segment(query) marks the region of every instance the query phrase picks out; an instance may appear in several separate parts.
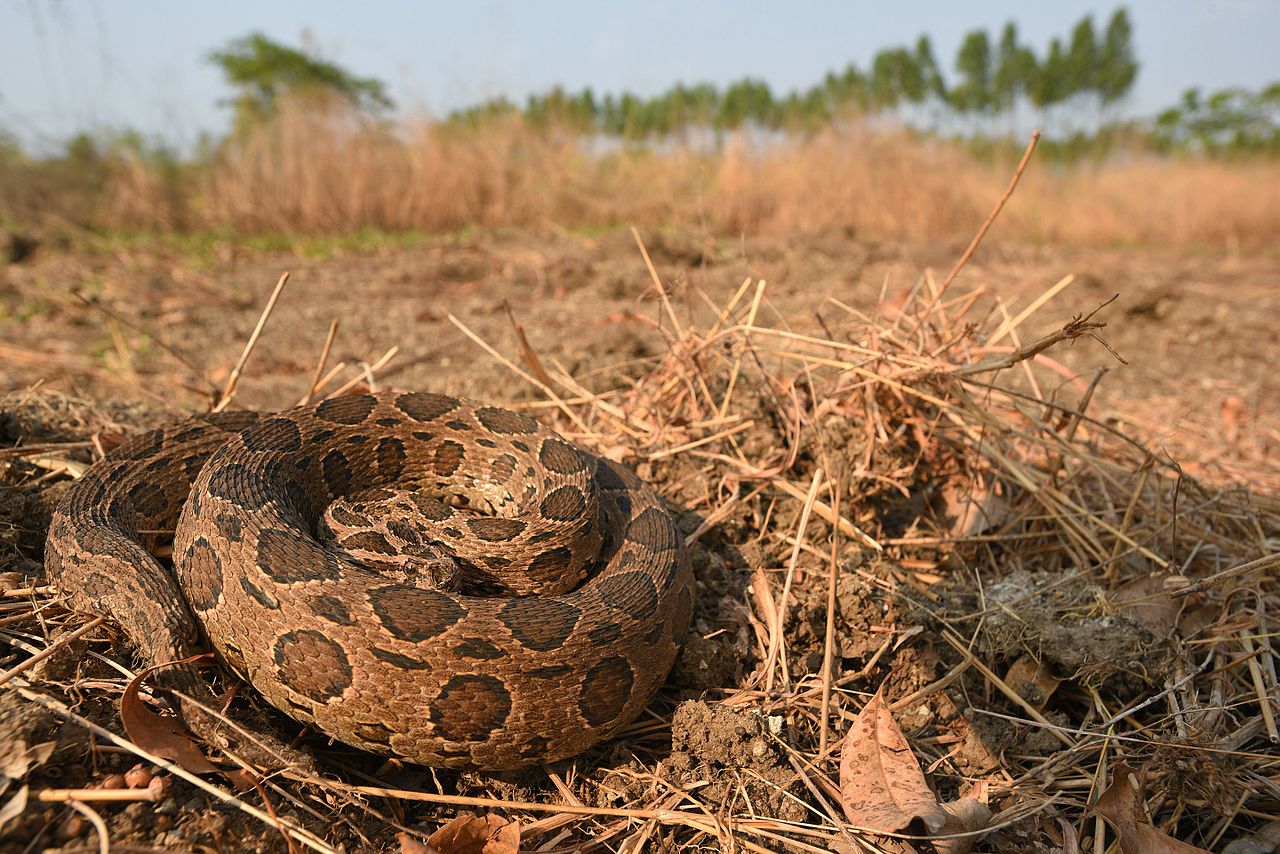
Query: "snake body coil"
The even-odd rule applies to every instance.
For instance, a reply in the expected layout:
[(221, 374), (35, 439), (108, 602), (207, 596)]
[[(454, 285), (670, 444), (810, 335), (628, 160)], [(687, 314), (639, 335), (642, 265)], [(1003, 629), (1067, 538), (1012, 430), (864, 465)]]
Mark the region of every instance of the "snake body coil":
[[(87, 471), (68, 491), (53, 517), (46, 548), (48, 573), (79, 609), (108, 614), (119, 622), (150, 664), (182, 659), (198, 651), (202, 633), (223, 660), (283, 712), (355, 747), (432, 766), (510, 768), (570, 756), (608, 737), (637, 716), (664, 679), (690, 621), (695, 590), (678, 529), (654, 492), (625, 468), (590, 455), (522, 414), (427, 392), (345, 396), (277, 414), (235, 413), (201, 416), (136, 437)], [(171, 573), (147, 549), (148, 532), (176, 528)]]

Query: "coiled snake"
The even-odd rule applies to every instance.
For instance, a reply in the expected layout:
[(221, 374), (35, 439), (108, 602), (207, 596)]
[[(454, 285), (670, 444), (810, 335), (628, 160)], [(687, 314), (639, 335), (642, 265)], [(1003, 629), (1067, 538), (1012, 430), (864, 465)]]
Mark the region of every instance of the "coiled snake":
[[(76, 607), (116, 618), (149, 664), (182, 659), (199, 650), (203, 633), (220, 658), (280, 710), (352, 746), (432, 766), (510, 768), (571, 756), (615, 733), (638, 714), (664, 680), (691, 619), (695, 588), (677, 528), (655, 493), (623, 467), (583, 452), (524, 414), (429, 392), (343, 396), (277, 414), (233, 413), (200, 416), (136, 437), (87, 470), (69, 489), (53, 516), (46, 547), (47, 572)], [(151, 532), (175, 529), (172, 573), (148, 552)]]

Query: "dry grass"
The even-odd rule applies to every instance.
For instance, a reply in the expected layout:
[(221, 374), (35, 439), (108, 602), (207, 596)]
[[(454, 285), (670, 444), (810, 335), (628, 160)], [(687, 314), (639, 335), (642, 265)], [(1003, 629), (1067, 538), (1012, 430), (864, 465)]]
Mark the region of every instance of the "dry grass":
[[(52, 211), (97, 227), (329, 234), (364, 228), (438, 231), (473, 225), (535, 225), (550, 222), (570, 228), (598, 228), (620, 223), (651, 227), (673, 222), (698, 223), (713, 233), (734, 235), (848, 228), (868, 237), (912, 240), (946, 238), (967, 232), (989, 206), (989, 193), (1011, 164), (982, 165), (956, 145), (852, 125), (804, 138), (758, 142), (738, 134), (712, 152), (676, 142), (654, 150), (583, 144), (571, 135), (536, 132), (514, 119), (463, 130), (426, 122), (395, 126), (296, 104), (285, 106), (277, 120), (240, 141), (228, 143), (211, 163), (174, 182), (134, 158), (118, 163), (97, 199), (76, 199), (77, 211)], [(1027, 179), (1027, 192), (1011, 207), (1002, 226), (1005, 238), (1076, 244), (1271, 244), (1280, 229), (1280, 164), (1167, 160), (1131, 153), (1101, 165), (1035, 167)], [(49, 210), (29, 205), (8, 215), (36, 218)]]

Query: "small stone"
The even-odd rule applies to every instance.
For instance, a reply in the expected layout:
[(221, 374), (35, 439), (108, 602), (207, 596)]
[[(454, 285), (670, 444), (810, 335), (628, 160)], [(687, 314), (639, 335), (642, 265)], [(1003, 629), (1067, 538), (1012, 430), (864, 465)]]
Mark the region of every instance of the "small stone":
[(77, 839), (84, 835), (88, 828), (88, 824), (85, 818), (77, 813), (70, 816), (59, 825), (56, 836), (60, 842), (65, 842)]
[(126, 783), (125, 774), (116, 773), (107, 775), (101, 782), (99, 788), (113, 790), (126, 788)]
[(147, 787), (148, 791), (152, 794), (153, 800), (158, 801), (164, 800), (170, 797), (173, 791), (173, 782), (171, 777), (163, 775), (153, 777), (150, 781)]
[(151, 771), (139, 763), (130, 769), (124, 774), (124, 780), (129, 788), (147, 788), (153, 779)]

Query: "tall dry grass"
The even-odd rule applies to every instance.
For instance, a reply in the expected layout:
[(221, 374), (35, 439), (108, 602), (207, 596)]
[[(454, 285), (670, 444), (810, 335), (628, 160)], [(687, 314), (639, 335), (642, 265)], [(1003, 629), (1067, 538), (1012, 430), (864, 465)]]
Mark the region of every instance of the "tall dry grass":
[[(648, 148), (587, 145), (574, 136), (533, 130), (514, 118), (464, 130), (430, 122), (392, 125), (298, 104), (285, 106), (274, 122), (224, 146), (209, 164), (190, 170), (178, 184), (135, 160), (113, 170), (104, 189), (95, 224), (146, 228), (227, 229), (239, 232), (334, 233), (361, 228), (441, 230), (473, 225), (599, 227), (622, 223), (653, 227), (673, 222), (701, 226), (718, 233), (785, 233), (838, 227), (885, 239), (924, 239), (961, 235), (990, 207), (992, 188), (1003, 185), (1009, 164), (983, 164), (954, 143), (921, 140), (903, 132), (847, 127), (781, 141), (735, 136), (713, 149), (677, 144)], [(1101, 165), (1034, 164), (1000, 225), (1004, 238), (1075, 244), (1267, 244), (1280, 235), (1280, 162), (1229, 163), (1132, 155)]]

